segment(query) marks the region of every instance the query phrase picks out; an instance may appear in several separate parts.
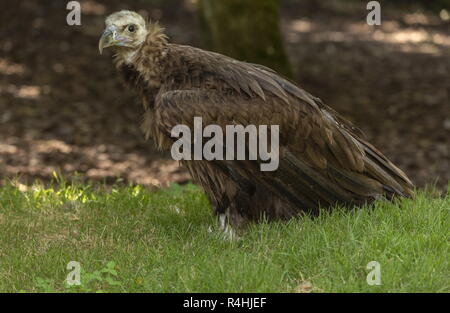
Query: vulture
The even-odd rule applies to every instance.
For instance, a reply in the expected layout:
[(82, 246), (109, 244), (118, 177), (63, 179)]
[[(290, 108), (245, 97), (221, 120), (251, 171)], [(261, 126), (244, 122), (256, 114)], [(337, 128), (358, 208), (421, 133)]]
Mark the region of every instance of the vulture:
[[(146, 22), (143, 17), (135, 12), (125, 10), (114, 13), (105, 19), (106, 28), (99, 41), (99, 51), (111, 47), (114, 52), (113, 60), (128, 87), (136, 91), (142, 99), (144, 110), (142, 128), (147, 138), (151, 138), (161, 150), (170, 150), (178, 138), (174, 137), (172, 131), (177, 125), (185, 125), (193, 129), (195, 117), (201, 117), (204, 125), (218, 125), (225, 131), (227, 125), (278, 125), (278, 166), (275, 170), (263, 171), (260, 165), (265, 161), (260, 157), (244, 159), (184, 159), (179, 162), (188, 169), (194, 182), (203, 188), (217, 216), (222, 230), (240, 230), (251, 221), (270, 220), (285, 220), (296, 216), (301, 213), (316, 216), (323, 210), (330, 210), (338, 206), (353, 208), (381, 199), (391, 200), (396, 197), (412, 197), (414, 187), (409, 178), (377, 149), (365, 140), (361, 131), (316, 97), (310, 94), (293, 82), (267, 67), (241, 61), (216, 53), (189, 46), (170, 43), (162, 28), (156, 23)], [(250, 146), (245, 141), (242, 149), (248, 152)]]

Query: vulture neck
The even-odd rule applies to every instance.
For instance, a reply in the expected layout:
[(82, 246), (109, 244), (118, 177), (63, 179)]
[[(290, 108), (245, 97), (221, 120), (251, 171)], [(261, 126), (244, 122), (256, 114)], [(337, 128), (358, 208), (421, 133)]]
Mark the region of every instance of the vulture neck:
[(164, 33), (162, 28), (157, 24), (151, 24), (148, 28), (148, 32), (146, 37), (142, 44), (136, 49), (123, 49), (122, 51), (118, 51), (115, 60), (117, 67), (127, 66), (128, 67), (133, 67), (139, 74), (139, 75), (150, 87), (159, 88), (161, 84), (163, 69), (163, 61), (167, 54), (167, 50), (168, 42), (167, 37)]

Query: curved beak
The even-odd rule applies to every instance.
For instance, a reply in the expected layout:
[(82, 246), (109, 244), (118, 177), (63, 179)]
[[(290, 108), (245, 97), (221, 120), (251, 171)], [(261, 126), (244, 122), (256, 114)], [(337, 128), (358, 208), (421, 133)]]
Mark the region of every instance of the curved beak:
[(117, 39), (117, 28), (113, 25), (106, 27), (99, 41), (99, 51), (101, 55), (102, 53), (104, 48), (106, 48), (115, 45), (120, 41), (118, 40)]

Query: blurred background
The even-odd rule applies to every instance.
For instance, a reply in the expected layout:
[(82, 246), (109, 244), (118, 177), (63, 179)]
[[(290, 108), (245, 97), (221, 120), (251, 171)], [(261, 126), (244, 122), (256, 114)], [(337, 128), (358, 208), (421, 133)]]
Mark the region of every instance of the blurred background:
[(368, 140), (377, 146), (409, 175), (418, 186), (434, 183), (443, 190), (450, 180), (450, 0), (397, 0), (381, 1), (381, 26), (367, 26), (367, 0), (226, 0), (92, 0), (80, 1), (82, 9), (81, 26), (66, 25), (67, 1), (55, 0), (2, 1), (0, 9), (0, 184), (15, 178), (19, 184), (30, 184), (37, 179), (48, 182), (56, 171), (71, 180), (113, 182), (122, 181), (149, 185), (188, 182), (189, 175), (165, 154), (156, 151), (150, 142), (145, 141), (139, 127), (143, 110), (137, 96), (124, 88), (107, 52), (106, 57), (98, 55), (98, 39), (103, 29), (105, 16), (117, 10), (131, 9), (162, 23), (172, 42), (196, 46), (224, 53), (239, 59), (267, 65), (294, 79), (305, 89), (352, 121), (366, 133)]

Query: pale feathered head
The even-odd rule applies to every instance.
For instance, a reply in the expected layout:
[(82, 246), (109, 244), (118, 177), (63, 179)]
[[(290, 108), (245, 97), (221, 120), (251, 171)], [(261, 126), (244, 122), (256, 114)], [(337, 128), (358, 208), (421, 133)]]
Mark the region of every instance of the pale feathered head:
[(122, 47), (134, 50), (144, 43), (148, 33), (146, 22), (142, 16), (135, 12), (126, 10), (123, 10), (112, 14), (106, 18), (105, 23), (106, 27), (99, 41), (99, 48), (100, 54), (102, 53), (104, 48), (113, 47)]

